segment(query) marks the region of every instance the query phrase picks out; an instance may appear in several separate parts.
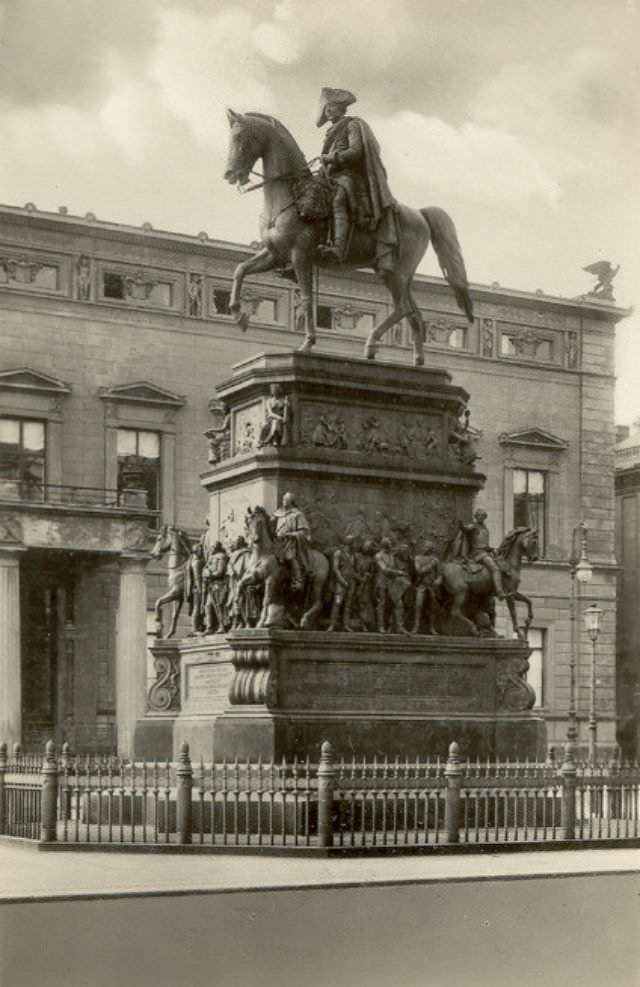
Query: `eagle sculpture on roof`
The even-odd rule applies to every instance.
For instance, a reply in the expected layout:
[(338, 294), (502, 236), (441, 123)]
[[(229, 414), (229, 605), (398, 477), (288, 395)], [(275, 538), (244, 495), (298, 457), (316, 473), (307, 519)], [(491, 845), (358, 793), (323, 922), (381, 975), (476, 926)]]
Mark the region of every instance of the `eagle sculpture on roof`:
[(615, 267), (608, 261), (597, 261), (583, 268), (585, 272), (592, 274), (598, 279), (596, 284), (588, 294), (594, 296), (609, 300), (613, 300), (613, 290), (612, 283), (621, 265)]

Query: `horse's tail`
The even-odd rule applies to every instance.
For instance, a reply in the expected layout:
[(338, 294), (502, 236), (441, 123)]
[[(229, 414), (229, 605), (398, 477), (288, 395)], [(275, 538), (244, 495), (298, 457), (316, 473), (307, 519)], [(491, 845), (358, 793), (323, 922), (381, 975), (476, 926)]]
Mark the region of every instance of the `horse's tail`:
[(432, 242), (442, 271), (453, 291), (459, 308), (464, 312), (469, 322), (473, 323), (473, 303), (470, 295), (467, 274), (458, 239), (455, 226), (451, 218), (443, 209), (436, 207), (427, 207), (420, 211), (430, 227)]

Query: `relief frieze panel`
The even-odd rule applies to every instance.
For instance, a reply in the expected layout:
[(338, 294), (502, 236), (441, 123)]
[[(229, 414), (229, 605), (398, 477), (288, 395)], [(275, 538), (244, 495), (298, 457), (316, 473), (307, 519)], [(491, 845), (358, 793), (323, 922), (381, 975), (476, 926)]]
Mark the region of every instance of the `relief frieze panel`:
[(373, 455), (400, 457), (416, 461), (436, 458), (442, 456), (440, 424), (436, 416), (416, 415), (392, 411), (386, 413), (383, 420), (375, 408), (361, 407), (351, 408), (347, 415), (343, 406), (304, 402), (301, 409), (300, 444), (304, 447), (328, 448), (353, 451)]

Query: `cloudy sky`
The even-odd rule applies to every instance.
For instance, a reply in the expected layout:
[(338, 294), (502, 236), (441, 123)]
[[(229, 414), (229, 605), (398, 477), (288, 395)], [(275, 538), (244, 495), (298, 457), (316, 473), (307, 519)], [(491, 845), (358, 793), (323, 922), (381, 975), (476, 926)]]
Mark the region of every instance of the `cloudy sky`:
[[(616, 283), (617, 302), (640, 309), (640, 0), (239, 0), (7, 0), (0, 1), (0, 201), (21, 205), (30, 200), (45, 210), (67, 205), (71, 213), (95, 212), (99, 218), (192, 233), (205, 229), (211, 236), (247, 242), (257, 237), (258, 195), (242, 199), (222, 181), (228, 129), (223, 107), (274, 113), (289, 126), (309, 158), (318, 152), (322, 134), (314, 126), (321, 86), (347, 87), (358, 95), (357, 111), (375, 127), (395, 195), (411, 206), (442, 205), (456, 220), (470, 276), (475, 281), (569, 296), (585, 292), (592, 283), (581, 267), (604, 258), (623, 265)], [(640, 414), (640, 320), (637, 313), (620, 326), (618, 342), (618, 421), (629, 423)], [(439, 273), (431, 255), (421, 270)]]

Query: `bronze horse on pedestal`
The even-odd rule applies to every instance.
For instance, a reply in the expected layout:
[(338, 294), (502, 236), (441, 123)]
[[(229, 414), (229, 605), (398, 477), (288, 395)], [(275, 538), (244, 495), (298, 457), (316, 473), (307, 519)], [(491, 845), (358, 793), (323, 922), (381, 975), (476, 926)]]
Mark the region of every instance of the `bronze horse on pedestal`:
[[(260, 506), (247, 513), (247, 525), (251, 554), (246, 563), (245, 574), (238, 582), (237, 592), (240, 597), (249, 587), (264, 586), (261, 614), (257, 622), (257, 627), (296, 627), (285, 594), (288, 582), (286, 565), (279, 558), (277, 542), (273, 538), (271, 520), (265, 509)], [(309, 549), (309, 569), (302, 598), (302, 615), (300, 619), (300, 629), (313, 629), (324, 603), (324, 591), (328, 581), (330, 566), (328, 558), (321, 552), (315, 549)]]
[[(313, 301), (313, 265), (334, 266), (319, 258), (318, 249), (326, 235), (326, 222), (305, 220), (299, 214), (295, 188), (301, 179), (311, 181), (314, 177), (299, 147), (287, 129), (275, 118), (258, 113), (240, 114), (228, 109), (231, 137), (225, 179), (241, 189), (246, 186), (255, 163), (262, 159), (264, 174), (260, 187), (264, 188), (264, 210), (261, 220), (262, 248), (252, 257), (238, 266), (234, 274), (229, 310), (244, 332), (248, 325), (248, 316), (241, 311), (241, 290), (244, 277), (281, 268), (292, 268), (301, 294), (301, 321), (305, 335), (301, 351), (311, 350), (315, 342), (315, 319)], [(397, 207), (398, 249), (393, 269), (381, 274), (393, 300), (392, 312), (371, 330), (365, 346), (365, 357), (374, 359), (379, 341), (389, 329), (406, 317), (411, 328), (415, 366), (424, 365), (425, 325), (411, 293), (412, 279), (431, 241), (442, 270), (454, 293), (459, 306), (469, 320), (473, 322), (473, 310), (464, 263), (453, 222), (444, 210), (434, 207), (415, 210), (399, 203)], [(356, 228), (343, 266), (357, 268), (375, 268), (375, 241), (373, 233)]]
[[(442, 588), (450, 602), (450, 616), (458, 620), (472, 635), (477, 635), (493, 626), (494, 614), (494, 590), (492, 574), (484, 566), (478, 565), (477, 572), (468, 573), (461, 561), (454, 560), (442, 563)], [(495, 554), (495, 559), (501, 571), (506, 603), (514, 631), (520, 640), (525, 640), (533, 615), (531, 600), (518, 591), (522, 558), (534, 561), (538, 558), (537, 531), (528, 527), (517, 527), (506, 535)], [(524, 602), (527, 607), (527, 617), (523, 628), (517, 622), (516, 601)]]

